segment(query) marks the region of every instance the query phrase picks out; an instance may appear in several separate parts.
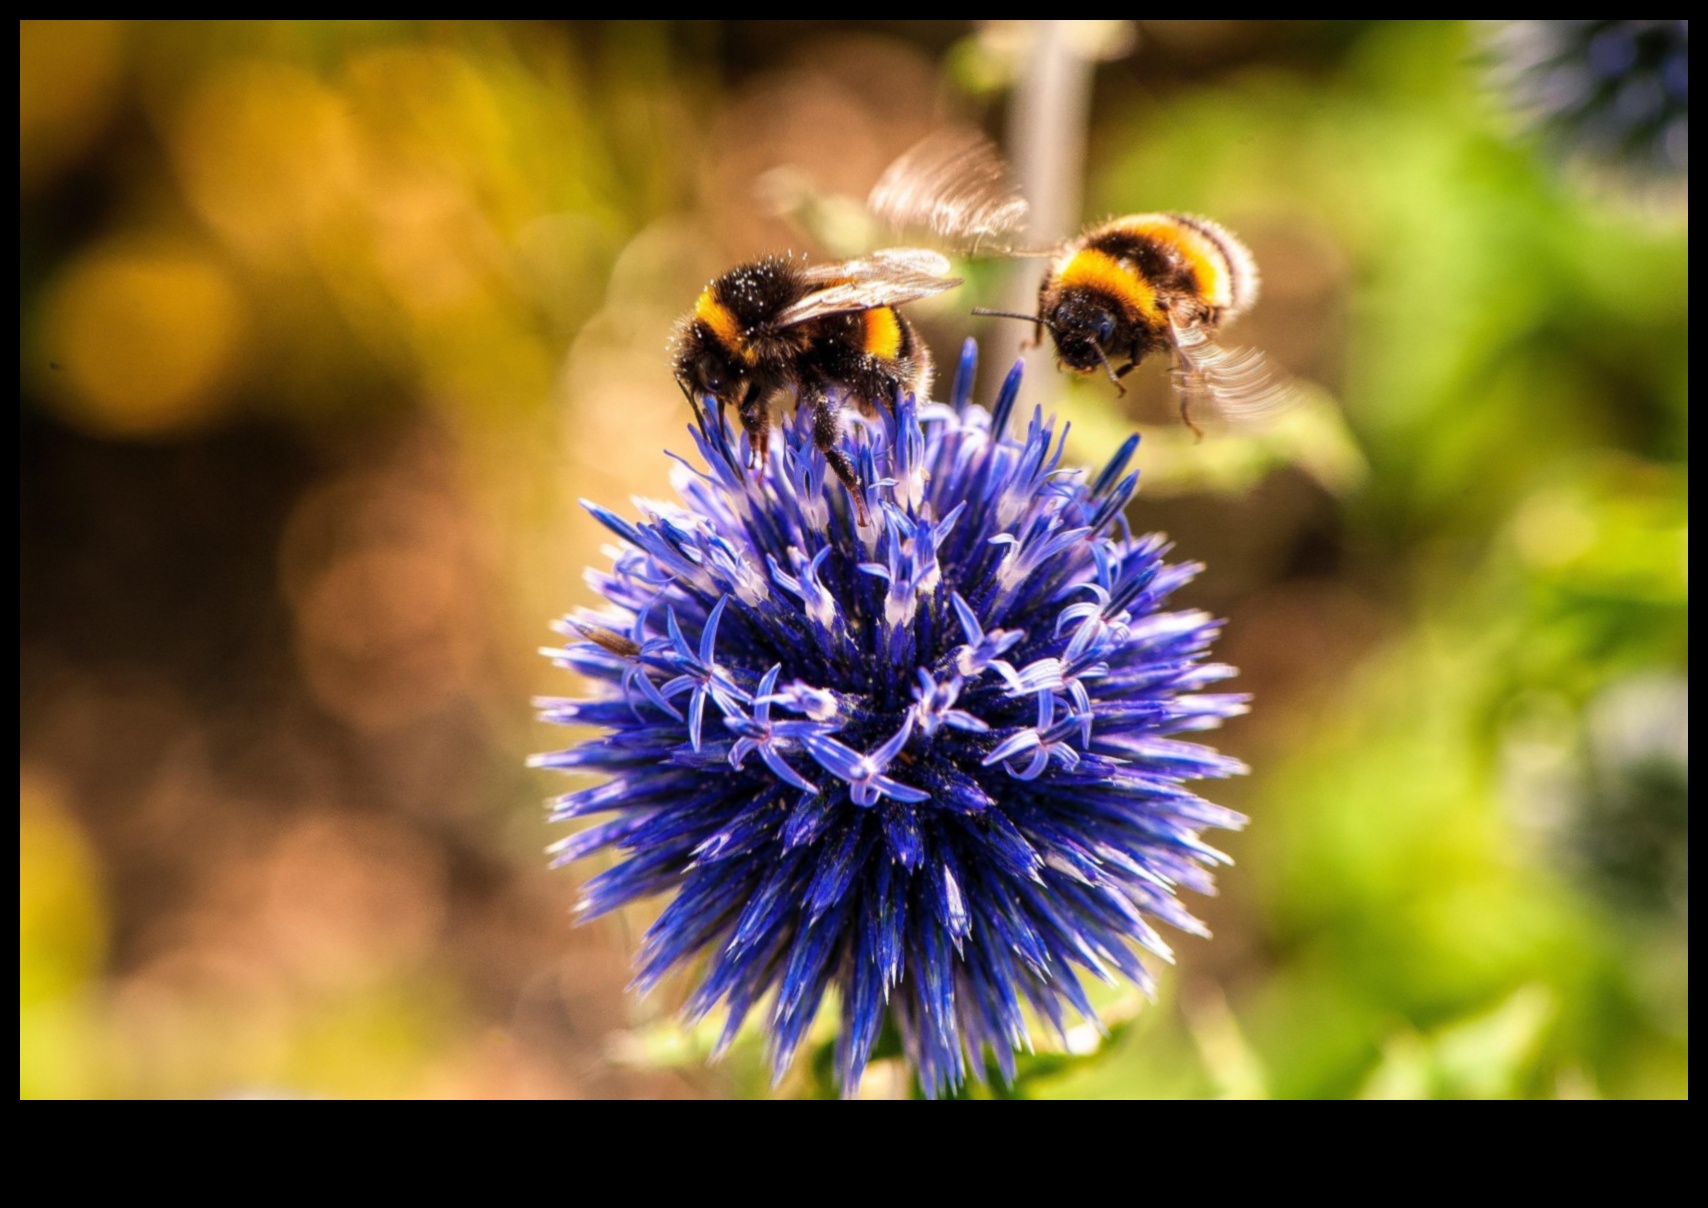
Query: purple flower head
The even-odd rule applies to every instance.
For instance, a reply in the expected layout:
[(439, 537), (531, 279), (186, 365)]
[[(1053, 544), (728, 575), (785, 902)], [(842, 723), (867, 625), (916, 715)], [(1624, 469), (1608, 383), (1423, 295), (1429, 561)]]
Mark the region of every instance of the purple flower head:
[(681, 505), (643, 504), (639, 522), (587, 505), (624, 542), (611, 570), (590, 575), (609, 607), (566, 620), (553, 660), (594, 682), (593, 699), (540, 701), (545, 719), (605, 731), (536, 763), (606, 778), (555, 800), (552, 821), (610, 816), (552, 846), (559, 865), (611, 846), (620, 859), (587, 883), (581, 909), (590, 917), (650, 895), (674, 894), (645, 936), (635, 981), (644, 990), (684, 963), (701, 969), (686, 1010), (695, 1019), (724, 1004), (726, 1044), (753, 1010), (765, 1011), (774, 1072), (785, 1071), (829, 992), (841, 1015), (836, 1067), (844, 1091), (854, 1089), (888, 1017), (927, 1094), (943, 1094), (995, 1067), (1010, 1080), (1031, 1020), (1065, 1030), (1069, 1011), (1092, 1015), (1080, 975), (1151, 985), (1138, 949), (1171, 958), (1152, 920), (1202, 934), (1175, 889), (1212, 890), (1207, 866), (1226, 861), (1199, 833), (1244, 820), (1185, 789), (1184, 781), (1241, 772), (1238, 762), (1174, 735), (1213, 727), (1245, 709), (1243, 697), (1203, 690), (1233, 672), (1204, 658), (1218, 624), (1204, 613), (1162, 609), (1197, 567), (1164, 563), (1161, 537), (1132, 537), (1122, 517), (1138, 477), (1126, 471), (1136, 437), (1095, 477), (1062, 469), (1054, 425), (1035, 413), (1023, 437), (1004, 435), (1021, 379), (1016, 365), (990, 413), (968, 403), (976, 355), (969, 340), (949, 405), (911, 400), (850, 434), (872, 522), (857, 528), (851, 499), (826, 471), (803, 411), (754, 476), (735, 434), (709, 418), (693, 435), (708, 470), (677, 468)]

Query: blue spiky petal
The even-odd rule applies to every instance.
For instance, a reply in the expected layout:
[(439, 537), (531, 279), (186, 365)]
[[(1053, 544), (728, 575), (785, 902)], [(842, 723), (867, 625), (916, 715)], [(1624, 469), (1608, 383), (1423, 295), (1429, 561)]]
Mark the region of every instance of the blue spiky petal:
[(831, 989), (842, 1012), (836, 1068), (844, 1089), (856, 1087), (887, 1014), (927, 1094), (944, 1094), (995, 1065), (1009, 1079), (1032, 1020), (1064, 1029), (1070, 1012), (1092, 1013), (1078, 973), (1151, 985), (1137, 950), (1171, 957), (1152, 921), (1202, 933), (1175, 890), (1211, 891), (1208, 867), (1226, 860), (1199, 833), (1244, 819), (1187, 791), (1185, 781), (1243, 771), (1237, 762), (1179, 737), (1245, 710), (1242, 696), (1204, 691), (1233, 672), (1204, 658), (1218, 624), (1203, 612), (1162, 610), (1198, 567), (1165, 563), (1161, 537), (1132, 537), (1122, 515), (1137, 486), (1131, 440), (1097, 476), (1064, 470), (1054, 425), (1035, 413), (1022, 437), (1005, 434), (1021, 378), (1016, 365), (989, 413), (968, 403), (976, 352), (969, 341), (950, 405), (911, 400), (850, 436), (873, 520), (865, 529), (816, 450), (803, 412), (755, 476), (734, 433), (710, 420), (692, 433), (707, 470), (677, 467), (680, 505), (643, 502), (640, 521), (587, 505), (624, 544), (611, 570), (589, 575), (609, 607), (564, 620), (567, 643), (546, 653), (595, 684), (593, 699), (540, 701), (545, 719), (604, 731), (537, 764), (603, 775), (604, 781), (555, 800), (552, 821), (611, 816), (553, 845), (558, 864), (613, 847), (620, 859), (587, 883), (581, 909), (592, 917), (649, 895), (674, 894), (644, 938), (635, 982), (644, 990), (687, 963), (702, 970), (686, 1009), (692, 1019), (724, 1005), (726, 1042), (763, 1003), (774, 1071), (782, 1075)]

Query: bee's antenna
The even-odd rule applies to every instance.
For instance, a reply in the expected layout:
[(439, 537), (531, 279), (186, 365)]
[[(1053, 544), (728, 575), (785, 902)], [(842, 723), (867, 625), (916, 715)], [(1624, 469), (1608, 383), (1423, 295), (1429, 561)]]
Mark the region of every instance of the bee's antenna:
[(709, 442), (712, 437), (708, 428), (704, 409), (684, 378), (678, 374), (675, 380), (684, 396), (689, 403), (702, 434)]
[(1034, 335), (1029, 342), (1022, 344), (1022, 349), (1036, 348), (1042, 341), (1041, 328), (1047, 328), (1059, 336), (1059, 328), (1040, 314), (1028, 314), (980, 308), (975, 308), (971, 313), (982, 316), (1012, 318), (1034, 324)]
[(1040, 315), (981, 308), (974, 308), (971, 313), (979, 316), (1012, 318), (1048, 328), (1053, 332), (1059, 331), (1055, 325)]

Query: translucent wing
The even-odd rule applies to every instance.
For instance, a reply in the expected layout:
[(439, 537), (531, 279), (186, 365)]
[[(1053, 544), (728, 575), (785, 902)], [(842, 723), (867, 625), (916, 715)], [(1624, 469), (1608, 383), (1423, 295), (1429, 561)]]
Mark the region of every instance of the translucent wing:
[(1171, 328), (1177, 359), (1177, 380), (1185, 401), (1203, 399), (1217, 412), (1235, 422), (1265, 419), (1296, 404), (1302, 398), (1293, 380), (1271, 369), (1261, 352), (1247, 348), (1227, 348), (1215, 343), (1201, 326), (1174, 324)]
[(956, 285), (960, 282), (949, 278), (951, 263), (947, 257), (931, 249), (912, 247), (893, 247), (878, 250), (863, 258), (838, 262), (832, 262), (804, 268), (802, 276), (809, 281), (832, 283), (887, 280), (896, 281), (916, 278), (922, 281), (948, 279)]
[(904, 304), (961, 285), (961, 279), (949, 275), (950, 263), (944, 256), (925, 248), (889, 248), (860, 259), (825, 264), (806, 269), (803, 274), (807, 280), (825, 285), (779, 313), (775, 325), (787, 327), (830, 315)]
[(891, 164), (871, 191), (867, 202), (870, 212), (899, 231), (927, 232), (957, 248), (976, 249), (981, 242), (1000, 240), (1022, 229), (1029, 208), (993, 144), (982, 134), (974, 130), (948, 129), (930, 134)]

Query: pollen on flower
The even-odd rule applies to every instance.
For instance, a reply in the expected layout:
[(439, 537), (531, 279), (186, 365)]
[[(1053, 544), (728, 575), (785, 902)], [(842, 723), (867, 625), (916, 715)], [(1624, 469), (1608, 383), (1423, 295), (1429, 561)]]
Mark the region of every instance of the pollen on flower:
[(1187, 781), (1242, 772), (1238, 762), (1174, 735), (1213, 726), (1244, 709), (1243, 697), (1203, 691), (1233, 672), (1204, 658), (1218, 625), (1202, 612), (1165, 612), (1166, 600), (1197, 568), (1165, 564), (1161, 539), (1131, 536), (1122, 515), (1137, 486), (1132, 440), (1095, 476), (1062, 470), (1055, 425), (1035, 414), (1022, 438), (1006, 432), (1020, 382), (1017, 365), (988, 412), (968, 402), (976, 360), (970, 341), (948, 406), (898, 398), (893, 411), (846, 434), (873, 523), (857, 527), (850, 497), (827, 472), (804, 416), (785, 429), (757, 478), (740, 439), (710, 417), (691, 433), (706, 469), (676, 471), (680, 503), (646, 502), (639, 523), (592, 503), (588, 509), (620, 539), (609, 569), (589, 575), (607, 607), (566, 621), (552, 659), (593, 683), (589, 699), (539, 701), (545, 719), (603, 731), (537, 764), (608, 777), (553, 801), (552, 821), (609, 817), (552, 845), (559, 865), (611, 847), (618, 862), (587, 882), (581, 908), (592, 917), (644, 896), (673, 895), (643, 939), (635, 982), (644, 990), (681, 965), (699, 969), (687, 1016), (724, 1009), (726, 1044), (752, 1012), (763, 1011), (775, 1072), (786, 1070), (828, 995), (841, 1013), (835, 1067), (844, 1090), (855, 1088), (886, 1019), (893, 1022), (923, 1089), (934, 1096), (994, 1071), (1007, 1079), (1037, 1022), (1063, 1035), (1093, 1013), (1080, 974), (1151, 984), (1138, 951), (1172, 959), (1150, 919), (1201, 934), (1174, 888), (1211, 889), (1207, 867), (1226, 861), (1200, 834), (1244, 819), (1191, 793)]

